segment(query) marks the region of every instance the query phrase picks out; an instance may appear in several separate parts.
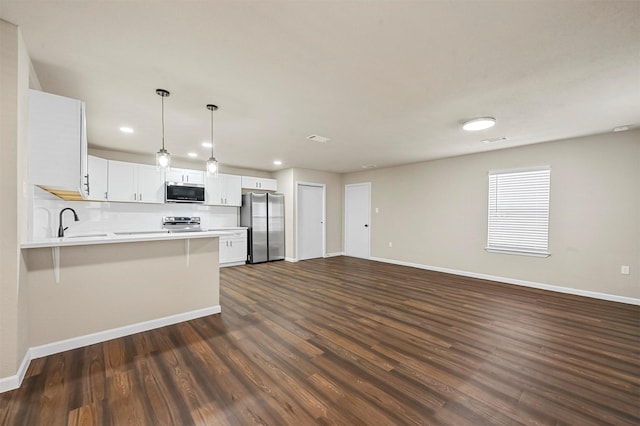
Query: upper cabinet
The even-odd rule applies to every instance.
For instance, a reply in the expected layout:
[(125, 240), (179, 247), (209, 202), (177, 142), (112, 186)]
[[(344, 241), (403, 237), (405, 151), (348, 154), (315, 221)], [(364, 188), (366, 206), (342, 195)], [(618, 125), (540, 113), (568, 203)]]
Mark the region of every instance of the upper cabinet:
[(88, 156), (87, 189), (87, 200), (106, 201), (108, 198), (108, 160), (98, 157), (92, 156)]
[(29, 182), (57, 194), (68, 193), (71, 199), (83, 199), (87, 197), (87, 146), (85, 112), (85, 104), (81, 101), (30, 89), (29, 94), (29, 121), (28, 125), (29, 139)]
[(246, 176), (242, 176), (241, 184), (243, 189), (254, 189), (270, 191), (277, 191), (277, 180), (273, 179)]
[(203, 171), (187, 169), (170, 168), (166, 175), (166, 181), (171, 182), (179, 182), (197, 184), (204, 184), (204, 173)]
[(241, 176), (222, 174), (218, 174), (218, 176), (206, 176), (205, 181), (205, 201), (207, 205), (233, 206), (240, 207), (242, 202), (241, 195)]
[(156, 167), (151, 165), (124, 162), (109, 160), (108, 187), (108, 201), (120, 201), (150, 203), (164, 203), (164, 173)]

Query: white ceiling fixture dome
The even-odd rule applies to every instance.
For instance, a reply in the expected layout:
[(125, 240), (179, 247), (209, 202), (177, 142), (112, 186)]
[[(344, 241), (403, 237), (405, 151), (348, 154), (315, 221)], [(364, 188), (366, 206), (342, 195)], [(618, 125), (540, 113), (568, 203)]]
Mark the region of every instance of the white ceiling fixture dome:
[(478, 118), (475, 118), (465, 122), (463, 125), (463, 129), (467, 131), (473, 131), (484, 130), (492, 127), (496, 124), (496, 119), (492, 117), (482, 117)]

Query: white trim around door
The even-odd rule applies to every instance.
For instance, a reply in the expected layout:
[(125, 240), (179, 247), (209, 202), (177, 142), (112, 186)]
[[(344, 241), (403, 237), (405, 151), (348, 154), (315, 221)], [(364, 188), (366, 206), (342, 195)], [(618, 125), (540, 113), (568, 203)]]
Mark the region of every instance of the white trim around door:
[(308, 186), (317, 187), (322, 189), (322, 257), (326, 257), (326, 185), (324, 184), (300, 181), (295, 181), (295, 210), (294, 214), (295, 218), (295, 257), (296, 261), (301, 260), (299, 251), (300, 245), (300, 236), (299, 205), (299, 192), (300, 186)]
[[(346, 184), (344, 188), (344, 254), (348, 256), (354, 256), (369, 259), (371, 254), (371, 182), (363, 182), (365, 183), (350, 184)], [(354, 255), (353, 250), (350, 250), (348, 246), (349, 236), (349, 222), (348, 215), (354, 213), (352, 209), (350, 212), (348, 188), (365, 187), (367, 191), (368, 204), (366, 206), (367, 211), (364, 219), (365, 223), (360, 224), (368, 229), (366, 253), (362, 253), (358, 255)]]

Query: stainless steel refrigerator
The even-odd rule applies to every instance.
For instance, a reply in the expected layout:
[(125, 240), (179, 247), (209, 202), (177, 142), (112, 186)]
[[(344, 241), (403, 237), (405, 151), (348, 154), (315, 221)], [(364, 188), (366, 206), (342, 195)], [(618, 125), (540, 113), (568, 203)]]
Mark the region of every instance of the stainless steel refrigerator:
[(258, 193), (245, 193), (242, 198), (242, 206), (240, 212), (240, 225), (248, 227), (248, 263), (258, 263), (277, 260), (283, 260), (285, 256), (284, 206), (284, 194)]

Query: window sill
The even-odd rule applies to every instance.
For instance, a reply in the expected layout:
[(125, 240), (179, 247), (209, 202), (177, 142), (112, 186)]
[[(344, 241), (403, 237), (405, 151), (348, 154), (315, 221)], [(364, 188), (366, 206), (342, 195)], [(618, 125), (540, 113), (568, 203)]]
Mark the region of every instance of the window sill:
[(491, 253), (509, 254), (512, 255), (519, 255), (535, 257), (540, 257), (545, 258), (551, 255), (549, 252), (540, 252), (522, 251), (510, 249), (506, 249), (488, 248), (488, 247), (484, 250)]

